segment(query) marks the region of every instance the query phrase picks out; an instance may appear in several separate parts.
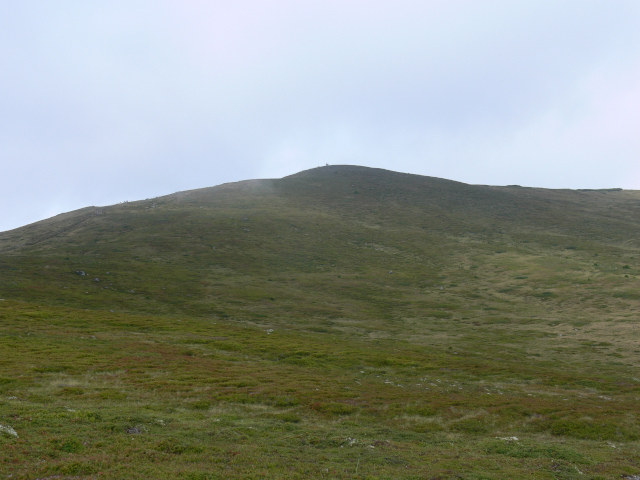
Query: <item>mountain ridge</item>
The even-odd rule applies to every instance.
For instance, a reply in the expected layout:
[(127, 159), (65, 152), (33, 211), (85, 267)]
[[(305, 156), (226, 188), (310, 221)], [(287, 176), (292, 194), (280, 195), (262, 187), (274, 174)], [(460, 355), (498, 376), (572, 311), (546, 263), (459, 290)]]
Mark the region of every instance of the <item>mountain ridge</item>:
[[(44, 300), (72, 298), (75, 305), (86, 305), (82, 292), (95, 290), (96, 296), (89, 303), (96, 308), (103, 302), (112, 307), (154, 312), (187, 310), (202, 315), (214, 297), (222, 294), (223, 304), (235, 311), (271, 310), (268, 304), (243, 303), (248, 290), (265, 292), (255, 298), (283, 297), (294, 303), (324, 291), (337, 306), (346, 299), (330, 285), (336, 275), (359, 275), (369, 291), (395, 290), (401, 298), (411, 298), (412, 292), (442, 276), (492, 290), (513, 283), (504, 272), (499, 280), (485, 273), (472, 275), (469, 267), (485, 264), (488, 270), (500, 270), (504, 255), (511, 255), (514, 270), (529, 271), (536, 263), (539, 277), (560, 278), (559, 264), (579, 273), (577, 284), (588, 278), (605, 278), (603, 264), (610, 270), (638, 264), (635, 256), (640, 247), (640, 191), (593, 192), (466, 185), (459, 182), (361, 167), (329, 166), (305, 171), (280, 179), (250, 180), (171, 194), (161, 197), (103, 207), (89, 207), (0, 234), (0, 267), (5, 266), (5, 281), (0, 284), (0, 295), (39, 296)], [(72, 272), (87, 271), (102, 279), (110, 269), (118, 272), (120, 284), (106, 287), (97, 282), (89, 288)], [(270, 283), (267, 289), (261, 283), (276, 275), (310, 275), (309, 286)], [(166, 285), (181, 277), (180, 301), (170, 300), (157, 288), (160, 280)], [(516, 289), (515, 303), (526, 301), (534, 291)], [(235, 288), (220, 283), (217, 272), (223, 271)], [(392, 303), (380, 309), (403, 312), (402, 303)], [(607, 261), (593, 262), (593, 257), (606, 254)], [(130, 291), (147, 292), (143, 295), (125, 295)], [(502, 294), (498, 292), (490, 308)]]
[(487, 221), (534, 223), (529, 228), (536, 228), (540, 222), (551, 222), (561, 226), (572, 222), (562, 211), (571, 208), (571, 218), (577, 214), (595, 216), (606, 225), (604, 229), (610, 231), (632, 221), (635, 228), (640, 228), (640, 224), (636, 220), (640, 204), (640, 191), (610, 189), (592, 190), (545, 189), (530, 187), (471, 185), (450, 180), (358, 166), (326, 166), (303, 171), (278, 179), (247, 180), (180, 192), (149, 199), (102, 207), (86, 207), (6, 232), (0, 232), (0, 251), (19, 248), (28, 244), (41, 243), (47, 238), (61, 235), (94, 216), (159, 201), (177, 204), (201, 201), (210, 205), (212, 201), (225, 202), (224, 195), (230, 195), (232, 200), (242, 202), (240, 195), (252, 195), (263, 199), (270, 194), (283, 201), (291, 197), (302, 206), (318, 209), (323, 203), (334, 208), (357, 208), (360, 213), (369, 208), (380, 208), (392, 203), (401, 208), (428, 208), (465, 216), (465, 224), (473, 224), (473, 218), (483, 218)]

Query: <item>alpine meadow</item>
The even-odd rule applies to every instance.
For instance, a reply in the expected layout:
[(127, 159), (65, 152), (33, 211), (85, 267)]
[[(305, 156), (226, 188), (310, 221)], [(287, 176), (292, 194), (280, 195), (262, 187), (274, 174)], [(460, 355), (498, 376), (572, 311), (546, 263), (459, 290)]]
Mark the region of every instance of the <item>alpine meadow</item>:
[(640, 330), (640, 190), (554, 190), (515, 186), (483, 186), (371, 168), (343, 165), (319, 167), (280, 179), (251, 180), (104, 207), (88, 207), (0, 234), (0, 477), (15, 479), (490, 479), (640, 479)]

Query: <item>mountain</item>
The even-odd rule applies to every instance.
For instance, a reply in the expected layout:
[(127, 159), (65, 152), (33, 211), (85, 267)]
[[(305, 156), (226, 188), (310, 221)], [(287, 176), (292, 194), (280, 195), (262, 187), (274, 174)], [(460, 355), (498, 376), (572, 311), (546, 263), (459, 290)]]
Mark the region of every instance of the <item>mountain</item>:
[[(485, 186), (356, 166), (325, 166), (279, 179), (245, 181), (105, 207), (88, 207), (0, 234), (0, 342), (17, 353), (0, 366), (0, 424), (15, 427), (15, 415), (41, 415), (31, 428), (49, 432), (50, 439), (32, 440), (44, 451), (52, 450), (53, 467), (42, 466), (26, 453), (24, 475), (95, 474), (91, 455), (106, 455), (102, 469), (119, 479), (115, 452), (104, 454), (89, 432), (101, 427), (140, 464), (140, 478), (228, 478), (229, 472), (207, 463), (211, 476), (193, 466), (220, 448), (228, 467), (239, 451), (237, 478), (318, 478), (322, 473), (305, 466), (333, 454), (341, 469), (331, 478), (347, 478), (358, 473), (347, 450), (373, 461), (365, 472), (399, 478), (407, 467), (439, 479), (471, 467), (477, 478), (537, 478), (537, 467), (568, 479), (576, 467), (595, 475), (622, 475), (634, 471), (640, 428), (634, 401), (640, 393), (636, 322), (640, 301), (640, 192), (623, 190), (555, 190), (515, 186)], [(284, 452), (275, 471), (252, 470), (252, 454), (269, 462), (275, 451), (255, 446), (252, 435), (287, 452), (304, 449), (303, 460)], [(433, 463), (450, 458), (450, 467), (420, 468), (425, 435), (430, 438)], [(66, 407), (85, 414), (68, 417), (84, 434), (54, 425)], [(142, 451), (124, 445), (131, 433), (141, 434)], [(219, 420), (225, 433), (218, 436), (200, 425)], [(467, 445), (461, 460), (452, 460), (456, 446)], [(486, 455), (499, 467), (492, 473), (483, 466)], [(176, 429), (170, 434), (158, 426), (171, 419)], [(527, 437), (524, 443), (505, 439), (515, 435)], [(153, 467), (152, 457), (169, 463)]]
[[(470, 185), (446, 180), (355, 166), (326, 166), (276, 180), (255, 180), (184, 192), (153, 199), (110, 206), (86, 208), (0, 234), (0, 260), (5, 277), (0, 286), (0, 295), (75, 306), (134, 312), (245, 315), (256, 319), (275, 310), (284, 318), (311, 315), (319, 318), (366, 315), (395, 318), (416, 314), (446, 287), (450, 315), (468, 316), (471, 309), (507, 310), (545, 294), (558, 308), (588, 310), (617, 293), (628, 301), (633, 292), (640, 238), (640, 192), (616, 190), (580, 191)], [(584, 301), (575, 284), (589, 285), (594, 292)]]

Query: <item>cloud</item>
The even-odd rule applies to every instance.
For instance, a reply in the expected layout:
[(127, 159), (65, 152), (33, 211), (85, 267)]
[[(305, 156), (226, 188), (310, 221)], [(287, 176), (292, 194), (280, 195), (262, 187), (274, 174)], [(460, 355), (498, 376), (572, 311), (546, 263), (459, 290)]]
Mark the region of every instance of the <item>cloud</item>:
[(50, 214), (52, 206), (66, 210), (91, 204), (112, 203), (249, 178), (281, 176), (325, 163), (355, 163), (479, 183), (585, 188), (616, 186), (640, 188), (629, 173), (637, 169), (638, 86), (640, 82), (640, 4), (634, 1), (548, 1), (530, 2), (453, 0), (449, 2), (360, 0), (312, 2), (239, 0), (232, 2), (150, 0), (91, 2), (65, 0), (58, 2), (18, 2), (8, 5), (0, 22), (0, 152), (13, 185), (0, 194), (0, 204), (9, 205), (22, 190), (33, 193), (0, 228), (9, 228)]

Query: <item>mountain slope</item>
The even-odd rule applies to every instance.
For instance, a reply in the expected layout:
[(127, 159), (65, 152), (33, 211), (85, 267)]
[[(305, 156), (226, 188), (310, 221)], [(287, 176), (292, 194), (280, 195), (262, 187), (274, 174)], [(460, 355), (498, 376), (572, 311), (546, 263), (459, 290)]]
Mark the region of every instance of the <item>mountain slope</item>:
[[(566, 335), (573, 335), (572, 325), (615, 319), (623, 322), (639, 308), (640, 192), (551, 190), (517, 187), (475, 186), (439, 179), (352, 166), (330, 166), (307, 171), (278, 180), (246, 181), (103, 208), (87, 208), (2, 234), (0, 239), (1, 297), (117, 312), (203, 316), (268, 327), (282, 326), (304, 330), (409, 339), (414, 343), (430, 343), (436, 333), (446, 345), (458, 337), (458, 345), (478, 350), (471, 327), (479, 325), (509, 325), (502, 343), (521, 344), (520, 335), (548, 336), (548, 324), (564, 325)], [(538, 355), (542, 345), (525, 347)]]
[[(383, 297), (378, 314), (398, 317), (413, 309), (411, 298), (429, 299), (434, 286), (458, 284), (452, 292), (457, 303), (468, 302), (467, 294), (481, 288), (488, 291), (481, 303), (495, 309), (505, 299), (524, 302), (546, 285), (556, 285), (554, 293), (575, 304), (570, 283), (599, 282), (613, 293), (623, 294), (633, 287), (622, 273), (635, 275), (640, 237), (640, 191), (562, 191), (515, 187), (472, 186), (450, 181), (360, 167), (337, 166), (318, 168), (278, 180), (247, 181), (102, 208), (85, 208), (0, 235), (0, 260), (6, 275), (0, 286), (0, 294), (90, 307), (152, 312), (222, 313), (227, 309), (248, 314), (263, 311), (301, 309), (301, 299), (314, 299), (319, 315), (339, 316), (357, 292), (368, 305), (374, 297)], [(529, 275), (529, 282), (519, 282), (513, 277)]]
[(0, 234), (0, 466), (0, 473), (19, 478), (186, 478), (556, 478), (630, 478), (638, 472), (640, 425), (637, 409), (640, 381), (637, 318), (640, 307), (640, 192), (616, 190), (580, 191), (471, 185), (440, 179), (351, 166), (326, 166), (276, 180), (251, 180), (106, 207), (86, 208)]

